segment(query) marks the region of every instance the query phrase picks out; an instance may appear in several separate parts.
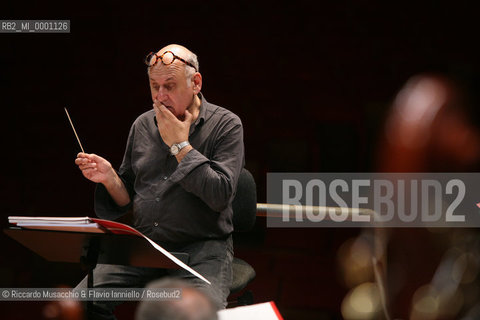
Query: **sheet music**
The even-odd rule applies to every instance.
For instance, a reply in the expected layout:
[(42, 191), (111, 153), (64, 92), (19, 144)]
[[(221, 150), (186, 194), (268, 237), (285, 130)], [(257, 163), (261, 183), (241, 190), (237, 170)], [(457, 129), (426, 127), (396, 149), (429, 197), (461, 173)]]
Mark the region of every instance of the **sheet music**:
[(187, 265), (174, 256), (162, 247), (134, 228), (125, 224), (120, 223), (113, 221), (87, 217), (36, 217), (14, 216), (8, 216), (8, 222), (17, 226), (32, 229), (54, 230), (61, 231), (87, 232), (98, 233), (105, 233), (105, 229), (116, 234), (132, 234), (144, 238), (156, 249), (180, 267), (188, 271), (200, 279), (211, 285), (211, 283), (207, 279)]

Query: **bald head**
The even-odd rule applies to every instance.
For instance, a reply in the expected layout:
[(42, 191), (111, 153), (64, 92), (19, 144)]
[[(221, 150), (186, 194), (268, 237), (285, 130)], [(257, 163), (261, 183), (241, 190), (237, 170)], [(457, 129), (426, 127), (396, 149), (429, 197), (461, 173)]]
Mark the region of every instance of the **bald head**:
[[(173, 62), (176, 64), (182, 64), (186, 75), (187, 79), (191, 78), (195, 73), (199, 71), (199, 64), (197, 56), (191, 51), (185, 47), (181, 45), (177, 44), (171, 44), (164, 47), (157, 52), (157, 56), (160, 56), (166, 52), (171, 51), (174, 55), (179, 57), (183, 59), (194, 66), (194, 68), (185, 64), (181, 61), (177, 59)], [(158, 62), (153, 68), (157, 68), (161, 67), (161, 63), (159, 66)], [(148, 71), (150, 72), (151, 67)]]

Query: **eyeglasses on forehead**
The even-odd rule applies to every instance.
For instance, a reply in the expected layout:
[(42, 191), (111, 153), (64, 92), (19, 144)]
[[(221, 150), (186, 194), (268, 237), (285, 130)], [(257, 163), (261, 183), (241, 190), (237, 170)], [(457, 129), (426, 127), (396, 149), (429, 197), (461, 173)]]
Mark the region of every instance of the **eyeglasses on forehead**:
[(145, 61), (146, 65), (149, 67), (153, 67), (159, 61), (160, 61), (165, 65), (169, 65), (171, 64), (177, 59), (181, 61), (187, 65), (193, 68), (197, 71), (197, 68), (191, 63), (180, 57), (176, 55), (171, 51), (165, 51), (163, 54), (159, 55), (157, 53), (151, 52), (146, 56)]

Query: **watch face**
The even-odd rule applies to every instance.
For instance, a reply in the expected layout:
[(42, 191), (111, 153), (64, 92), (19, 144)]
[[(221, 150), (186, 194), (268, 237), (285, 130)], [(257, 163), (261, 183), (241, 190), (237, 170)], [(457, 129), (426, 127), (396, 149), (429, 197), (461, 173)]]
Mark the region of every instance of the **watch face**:
[(179, 145), (175, 144), (171, 146), (170, 151), (172, 155), (174, 155), (178, 154), (179, 150), (178, 146)]

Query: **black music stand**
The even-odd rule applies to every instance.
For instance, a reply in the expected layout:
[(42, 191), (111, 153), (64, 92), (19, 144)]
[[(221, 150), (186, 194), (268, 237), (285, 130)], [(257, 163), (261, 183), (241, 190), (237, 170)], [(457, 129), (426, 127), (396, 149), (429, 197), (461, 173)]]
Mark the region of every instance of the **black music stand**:
[[(180, 268), (177, 264), (157, 250), (145, 239), (140, 236), (108, 233), (94, 233), (84, 232), (22, 229), (17, 227), (13, 227), (3, 230), (6, 234), (48, 261), (61, 262), (80, 263), (84, 269), (88, 272), (87, 279), (87, 288), (93, 288), (93, 270), (98, 263), (107, 264), (114, 264), (144, 267), (174, 269)], [(190, 256), (186, 253), (170, 253), (187, 265)], [(91, 305), (91, 301), (87, 301), (87, 312)]]

